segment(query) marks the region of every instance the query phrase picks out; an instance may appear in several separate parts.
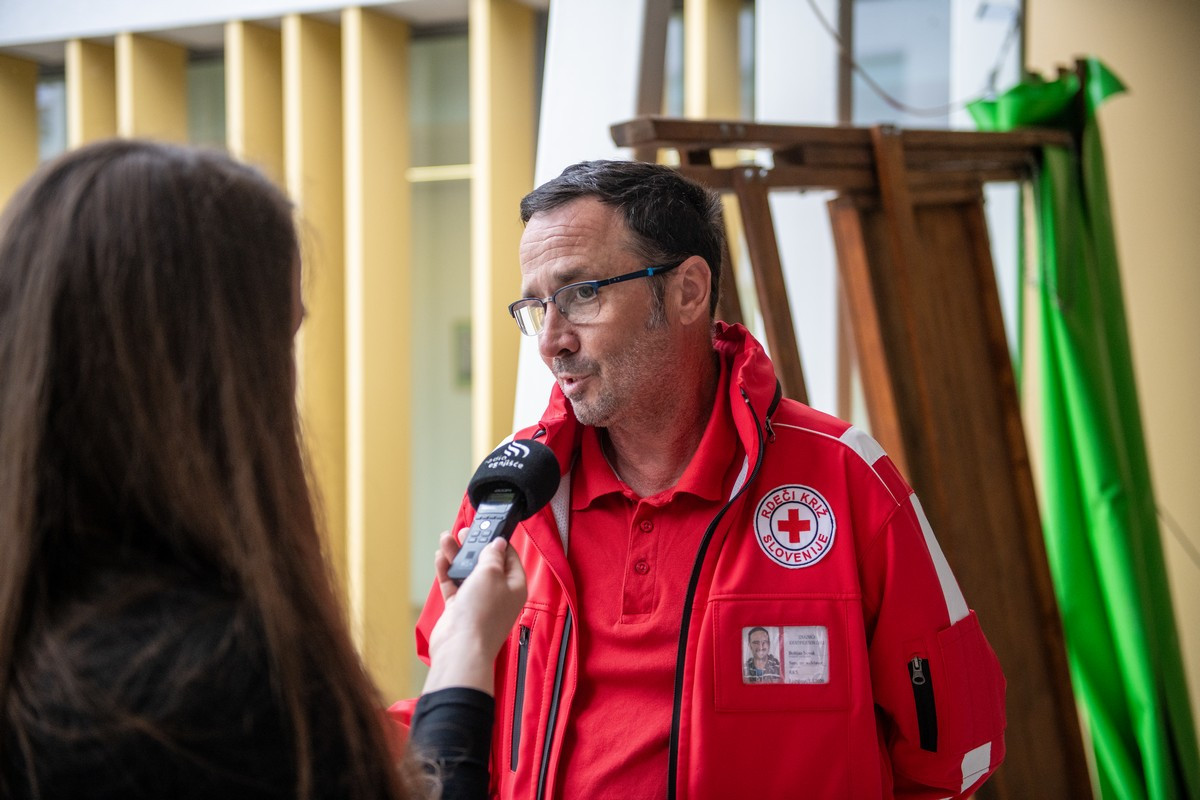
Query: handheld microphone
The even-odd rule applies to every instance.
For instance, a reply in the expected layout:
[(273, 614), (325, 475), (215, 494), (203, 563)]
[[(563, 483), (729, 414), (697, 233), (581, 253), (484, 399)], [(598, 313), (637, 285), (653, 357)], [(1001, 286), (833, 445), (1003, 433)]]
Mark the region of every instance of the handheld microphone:
[(550, 449), (539, 442), (529, 439), (512, 441), (499, 447), (484, 459), (469, 482), (467, 491), (469, 500), (477, 512), (447, 575), (458, 584), (473, 570), (484, 547), (498, 537), (509, 538), (518, 522), (527, 518), (547, 504), (557, 489), (560, 477), (558, 461)]

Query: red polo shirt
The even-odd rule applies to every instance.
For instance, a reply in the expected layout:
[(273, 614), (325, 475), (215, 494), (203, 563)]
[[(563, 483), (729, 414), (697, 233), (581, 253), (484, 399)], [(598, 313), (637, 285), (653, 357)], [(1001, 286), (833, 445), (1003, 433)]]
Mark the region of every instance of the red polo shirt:
[(604, 456), (596, 428), (586, 428), (572, 477), (571, 521), (568, 554), (578, 592), (579, 680), (566, 724), (560, 798), (618, 797), (622, 800), (660, 799), (666, 795), (669, 738), (676, 657), (685, 595), (696, 552), (706, 528), (728, 498), (744, 460), (728, 407), (727, 366), (722, 364), (715, 408), (696, 453), (677, 485), (648, 498), (639, 498), (617, 475)]

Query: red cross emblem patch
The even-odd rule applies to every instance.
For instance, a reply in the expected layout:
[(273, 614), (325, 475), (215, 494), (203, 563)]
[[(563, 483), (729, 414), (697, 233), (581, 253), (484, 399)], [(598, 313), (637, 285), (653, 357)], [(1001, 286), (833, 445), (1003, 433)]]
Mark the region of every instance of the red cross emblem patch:
[(820, 493), (809, 487), (798, 485), (785, 485), (775, 489), (762, 498), (755, 511), (755, 537), (763, 551), (776, 563), (790, 569), (808, 568), (820, 561), (832, 548), (836, 531), (836, 522), (830, 506)]

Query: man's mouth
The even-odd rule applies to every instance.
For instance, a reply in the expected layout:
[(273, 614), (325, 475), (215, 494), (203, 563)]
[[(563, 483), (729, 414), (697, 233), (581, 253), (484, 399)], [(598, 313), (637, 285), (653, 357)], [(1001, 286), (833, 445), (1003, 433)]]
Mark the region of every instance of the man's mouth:
[(580, 384), (588, 376), (584, 375), (568, 374), (564, 373), (556, 376), (564, 393), (568, 394)]
[(564, 394), (570, 396), (573, 391), (579, 391), (583, 385), (595, 372), (591, 365), (574, 360), (569, 362), (565, 359), (561, 361), (557, 360), (552, 366), (552, 371)]

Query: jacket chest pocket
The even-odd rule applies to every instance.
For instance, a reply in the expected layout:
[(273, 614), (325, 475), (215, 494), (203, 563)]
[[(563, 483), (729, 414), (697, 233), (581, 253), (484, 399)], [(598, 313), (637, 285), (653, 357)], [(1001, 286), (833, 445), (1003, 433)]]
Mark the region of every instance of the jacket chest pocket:
[(510, 771), (516, 772), (521, 738), (522, 720), (524, 705), (525, 689), (530, 640), (532, 632), (532, 618), (527, 623), (523, 623), (518, 626), (517, 657), (515, 668), (514, 696), (510, 740)]
[[(851, 610), (858, 608), (856, 601), (842, 597), (808, 595), (717, 599), (711, 602), (711, 633), (707, 642), (714, 670), (714, 704), (717, 711), (750, 711), (843, 710), (849, 707), (852, 671), (863, 668), (853, 663), (852, 635), (862, 627), (852, 625)], [(865, 659), (865, 644), (859, 646), (859, 659)], [(860, 632), (855, 641), (864, 641)]]

